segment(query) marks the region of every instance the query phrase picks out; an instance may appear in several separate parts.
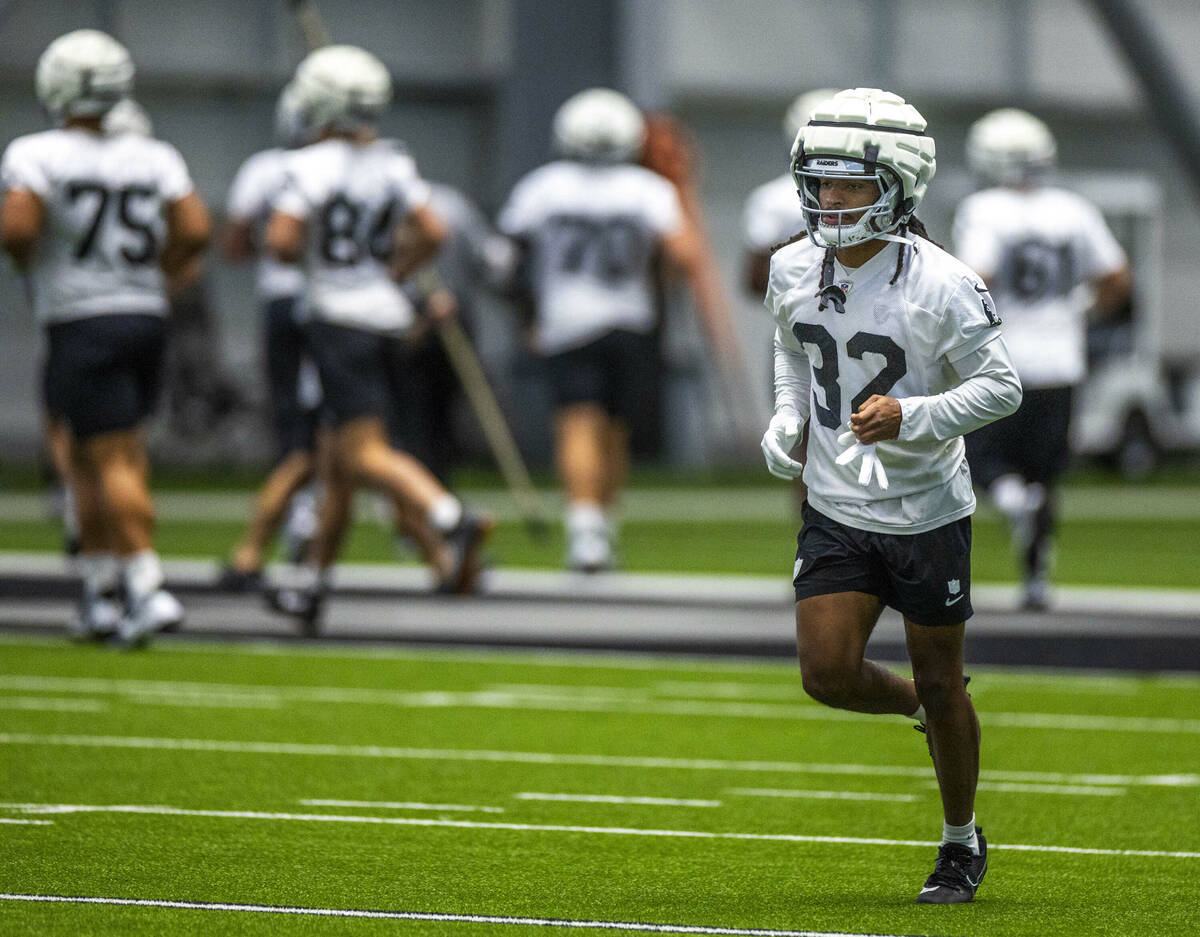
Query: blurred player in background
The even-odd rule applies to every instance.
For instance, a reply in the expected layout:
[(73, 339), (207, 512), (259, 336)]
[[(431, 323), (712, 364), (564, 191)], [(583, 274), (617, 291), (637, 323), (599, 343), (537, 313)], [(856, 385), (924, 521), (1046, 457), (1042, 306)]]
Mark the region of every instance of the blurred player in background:
[[(744, 253), (743, 287), (754, 299), (761, 300), (766, 292), (772, 250), (805, 230), (805, 220), (795, 178), (790, 172), (786, 172), (752, 190), (745, 203), (742, 220)], [(820, 103), (836, 94), (837, 89), (818, 89), (798, 95), (789, 107), (782, 122), (786, 144), (789, 151), (799, 131), (807, 122), (811, 111)], [(794, 482), (794, 503), (797, 509), (802, 505), (807, 493), (803, 480), (797, 477)], [(806, 458), (807, 429), (795, 448), (795, 455), (801, 462)]]
[(308, 487), (316, 471), (316, 441), (320, 385), (307, 346), (301, 309), (307, 280), (300, 264), (282, 263), (265, 251), (263, 240), (274, 202), (284, 187), (288, 154), (305, 142), (305, 131), (293, 86), (287, 86), (281, 94), (276, 107), (275, 135), (279, 145), (252, 155), (239, 168), (230, 190), (222, 246), (224, 256), (238, 263), (257, 258), (256, 291), (262, 311), (263, 354), (276, 440), (276, 465), (259, 490), (251, 518), (221, 577), (221, 587), (236, 591), (254, 590), (262, 587), (262, 569), (270, 543), (291, 505), (288, 527), (289, 557), (298, 560), (316, 528), (315, 494)]
[[(805, 691), (826, 705), (858, 712), (910, 715), (926, 730), (943, 806), (943, 833), (935, 868), (916, 901), (945, 904), (971, 901), (987, 867), (986, 842), (975, 822), (974, 801), (979, 769), (979, 724), (962, 675), (965, 622), (970, 616), (970, 516), (976, 506), (961, 436), (1016, 409), (1022, 392), (989, 297), (973, 272), (932, 242), (914, 214), (935, 171), (934, 142), (919, 111), (896, 95), (873, 88), (842, 91), (814, 108), (793, 147), (792, 170), (803, 198), (807, 235), (780, 249), (772, 257), (766, 303), (776, 322), (776, 412), (761, 442), (769, 470), (783, 479), (803, 473), (808, 489), (793, 575), (799, 657)], [(902, 613), (913, 679), (905, 679), (864, 657), (867, 642), (886, 605)], [(789, 455), (806, 421), (811, 428), (806, 466)]]
[(1130, 297), (1131, 276), (1125, 255), (1097, 208), (1078, 195), (1046, 184), (1046, 175), (1056, 163), (1056, 143), (1045, 123), (1023, 111), (1007, 108), (990, 113), (973, 124), (967, 139), (967, 162), (980, 179), (992, 186), (967, 197), (959, 206), (953, 226), (956, 256), (977, 271), (994, 295), (1004, 321), (1005, 336), (1026, 393), (1022, 404), (1014, 416), (982, 428), (966, 438), (973, 477), (1008, 521), (1021, 565), (1026, 609), (1045, 608), (1057, 511), (1054, 486), (1069, 461), (1069, 432), (1074, 388), (1085, 377), (1087, 319), (1115, 314)]
[(115, 634), (125, 645), (139, 644), (155, 631), (179, 624), (184, 610), (163, 585), (162, 565), (153, 548), (154, 512), (148, 489), (148, 464), (140, 425), (157, 403), (164, 346), (167, 284), (203, 250), (211, 231), (208, 216), (179, 153), (168, 144), (132, 133), (104, 134), (103, 117), (132, 91), (134, 67), (126, 49), (105, 33), (81, 29), (54, 40), (39, 60), (35, 82), (39, 100), (60, 128), (19, 138), (7, 147), (0, 170), (5, 195), (0, 226), (4, 248), (27, 275), (37, 320), (46, 328), (48, 343), (44, 382), (48, 411), (66, 425), (80, 528), (83, 598), (75, 632), (84, 638)]
[[(318, 141), (290, 155), (284, 191), (277, 197), (267, 231), (267, 248), (283, 263), (304, 263), (308, 278), (309, 347), (317, 363), (332, 429), (332, 455), (323, 512), (348, 511), (350, 490), (367, 483), (390, 493), (399, 508), (416, 510), (439, 542), (434, 564), (442, 589), (461, 592), (474, 588), (480, 565), (479, 551), (492, 526), (491, 520), (471, 513), (417, 459), (390, 446), (384, 425), (391, 399), (388, 370), (390, 343), (413, 327), (413, 306), (396, 283), (434, 256), (445, 237), (445, 225), (429, 207), (429, 186), (418, 175), (412, 158), (394, 143), (377, 139), (376, 123), (391, 99), (391, 78), (381, 61), (353, 46), (328, 46), (308, 55), (293, 80), (303, 120)], [(308, 627), (315, 626), (344, 523), (324, 520), (296, 588), (279, 594), (289, 597), (285, 606)]]
[[(469, 335), (474, 329), (477, 299), (483, 290), (495, 288), (512, 264), (510, 241), (496, 232), (478, 207), (462, 192), (449, 185), (430, 182), (430, 207), (445, 224), (447, 235), (438, 252), (428, 266), (410, 279), (410, 295), (421, 314), (411, 333), (407, 334), (397, 376), (406, 406), (394, 410), (392, 424), (395, 443), (426, 464), (445, 485), (458, 458), (454, 420), (460, 386), (437, 330), (443, 322), (456, 318)], [(424, 275), (430, 269), (437, 274), (431, 277)]]
[(534, 308), (533, 347), (547, 362), (555, 407), (556, 463), (566, 496), (567, 567), (591, 573), (614, 566), (613, 508), (628, 471), (630, 419), (652, 394), (658, 364), (652, 334), (657, 324), (653, 267), (659, 254), (672, 265), (694, 276), (701, 261), (696, 231), (682, 208), (675, 186), (659, 175), (635, 164), (642, 147), (646, 127), (640, 110), (621, 94), (607, 89), (589, 89), (570, 98), (558, 109), (553, 126), (554, 145), (561, 158), (527, 174), (515, 187), (499, 216), (498, 228), (517, 242)]

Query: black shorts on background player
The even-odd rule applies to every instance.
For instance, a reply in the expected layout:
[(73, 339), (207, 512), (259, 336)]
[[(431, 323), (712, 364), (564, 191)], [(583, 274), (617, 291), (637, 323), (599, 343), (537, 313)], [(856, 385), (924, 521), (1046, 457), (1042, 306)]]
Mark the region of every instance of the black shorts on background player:
[(309, 354), (304, 328), (296, 320), (297, 299), (293, 297), (281, 297), (265, 303), (263, 320), (265, 357), (271, 397), (270, 402), (278, 448), (277, 455), (278, 460), (295, 451), (310, 451), (314, 450), (317, 412), (304, 407), (300, 398), (299, 383), (302, 362)]
[(563, 407), (578, 403), (598, 403), (612, 416), (628, 420), (635, 416), (655, 392), (655, 372), (657, 361), (653, 337), (625, 330), (613, 330), (584, 345), (546, 356), (546, 364), (556, 407)]
[(975, 482), (986, 489), (999, 478), (1008, 474), (1020, 475), (1026, 482), (1050, 486), (1065, 470), (1069, 461), (1069, 432), (1072, 409), (1073, 388), (1069, 386), (1026, 390), (1021, 404), (1014, 414), (986, 425), (964, 437), (969, 465)]
[(802, 507), (803, 524), (797, 539), (797, 568), (793, 583), (797, 602), (814, 596), (847, 592), (861, 592), (877, 596), (882, 603), (899, 611), (907, 619), (923, 626), (954, 626), (971, 618), (970, 577), (971, 518), (967, 517), (921, 533), (900, 535), (871, 532), (847, 526), (825, 516), (806, 502)]
[(47, 326), (49, 344), (44, 377), (44, 387), (48, 412), (65, 421), (78, 440), (108, 432), (131, 430), (153, 412), (159, 398), (166, 332), (164, 319), (156, 314), (112, 314), (82, 318)]

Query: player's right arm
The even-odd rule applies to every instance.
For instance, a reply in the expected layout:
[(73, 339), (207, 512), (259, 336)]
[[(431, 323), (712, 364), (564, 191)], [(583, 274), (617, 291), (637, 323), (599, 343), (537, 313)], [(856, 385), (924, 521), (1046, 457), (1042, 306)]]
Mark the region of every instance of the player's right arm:
[(182, 197), (168, 203), (166, 207), (166, 243), (159, 263), (169, 283), (176, 283), (182, 274), (207, 246), (211, 238), (211, 223), (206, 207), (197, 193), (193, 190)]
[(6, 191), (0, 213), (0, 244), (20, 270), (25, 270), (31, 261), (37, 239), (42, 229), (45, 216), (45, 206), (40, 196), (28, 189), (18, 188)]

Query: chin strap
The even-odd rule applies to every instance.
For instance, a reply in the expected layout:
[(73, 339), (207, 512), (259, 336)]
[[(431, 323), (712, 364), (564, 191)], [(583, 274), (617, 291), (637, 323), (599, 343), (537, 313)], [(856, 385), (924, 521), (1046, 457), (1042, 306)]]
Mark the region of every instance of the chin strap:
[(834, 265), (836, 250), (833, 246), (825, 249), (822, 265), (821, 286), (817, 294), (820, 301), (817, 311), (824, 311), (828, 303), (832, 302), (837, 313), (845, 314), (844, 304), (846, 299), (846, 293), (834, 281)]
[(875, 239), (898, 243), (902, 245), (906, 245), (911, 248), (916, 252), (920, 252), (916, 239), (908, 236), (907, 235), (908, 228), (904, 227), (905, 235), (901, 235), (888, 233), (877, 235)]

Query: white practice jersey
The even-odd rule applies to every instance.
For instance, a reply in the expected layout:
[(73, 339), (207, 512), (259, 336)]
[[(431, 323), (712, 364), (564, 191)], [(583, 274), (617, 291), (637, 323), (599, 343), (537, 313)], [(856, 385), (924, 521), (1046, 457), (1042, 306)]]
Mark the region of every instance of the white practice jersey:
[(289, 155), (286, 185), (274, 203), (276, 210), (307, 221), (307, 242), (304, 261), (309, 280), (307, 309), (314, 318), (335, 324), (381, 332), (403, 332), (414, 322), (413, 306), (390, 274), (388, 264), (394, 250), (396, 230), (411, 212), (429, 202), (429, 185), (419, 176), (413, 158), (394, 142), (381, 140), (361, 145), (342, 139), (329, 139), (295, 151)]
[(764, 252), (805, 230), (805, 221), (795, 181), (790, 173), (786, 173), (752, 190), (747, 199), (743, 211), (743, 238), (745, 247), (752, 252)]
[(1004, 321), (1005, 339), (1026, 388), (1074, 385), (1086, 374), (1086, 313), (1094, 299), (1088, 282), (1126, 266), (1126, 256), (1097, 209), (1084, 198), (1066, 190), (1048, 187), (1025, 190), (1001, 187), (981, 191), (966, 198), (957, 209), (953, 230), (956, 255), (987, 278)]
[(42, 325), (106, 314), (127, 313), (165, 315), (167, 307), (164, 279), (158, 263), (166, 242), (166, 207), (194, 190), (186, 165), (176, 149), (166, 143), (131, 133), (108, 137), (78, 129), (56, 129), (16, 138), (7, 148), (0, 166), (0, 182), (5, 190), (29, 190), (41, 198), (46, 215), (29, 274), (35, 315)]
[(227, 214), (230, 220), (250, 225), (259, 251), (256, 274), (257, 293), (264, 300), (300, 296), (305, 292), (306, 280), (303, 269), (299, 265), (282, 263), (262, 248), (266, 226), (272, 212), (274, 203), (284, 186), (289, 149), (273, 148), (252, 155), (239, 168), (230, 189), (227, 202)]
[(774, 253), (765, 303), (775, 317), (779, 345), (805, 363), (810, 390), (801, 415), (808, 417), (809, 438), (803, 478), (813, 507), (847, 525), (880, 532), (914, 533), (940, 526), (973, 513), (975, 505), (962, 437), (906, 439), (919, 421), (906, 415), (899, 438), (876, 444), (890, 484), (886, 491), (858, 483), (859, 464), (836, 465), (836, 458), (844, 450), (837, 437), (848, 430), (849, 415), (875, 393), (906, 401), (941, 394), (963, 383), (954, 364), (1001, 337), (993, 305), (975, 274), (945, 251), (922, 239), (906, 258), (904, 271), (892, 285), (899, 245), (892, 243), (858, 269), (835, 264), (834, 280), (845, 292), (844, 314), (837, 312), (832, 302), (818, 309), (824, 250), (804, 238)]
[(504, 234), (529, 242), (532, 284), (537, 306), (535, 348), (547, 354), (584, 344), (615, 328), (648, 333), (656, 323), (652, 263), (661, 239), (681, 229), (683, 215), (676, 191), (670, 182), (647, 169), (631, 164), (601, 165), (558, 160), (531, 172), (518, 183), (498, 218), (498, 226)]

